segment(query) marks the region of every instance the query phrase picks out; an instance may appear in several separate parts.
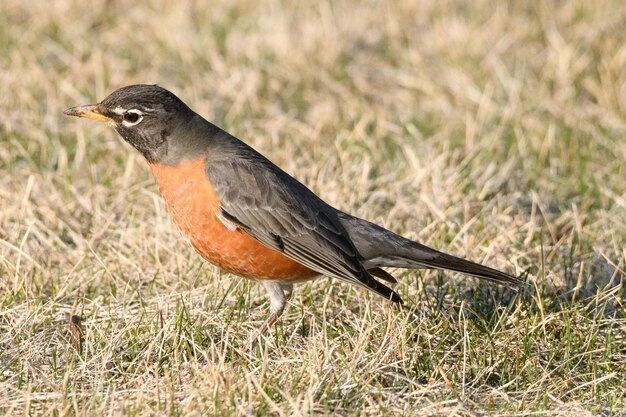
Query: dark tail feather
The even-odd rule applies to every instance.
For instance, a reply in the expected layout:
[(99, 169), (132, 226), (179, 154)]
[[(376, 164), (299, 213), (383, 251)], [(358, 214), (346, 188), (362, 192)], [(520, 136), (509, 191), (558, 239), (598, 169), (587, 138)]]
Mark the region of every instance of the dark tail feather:
[[(351, 284), (356, 284), (378, 294), (386, 299), (396, 303), (403, 304), (403, 301), (399, 295), (393, 290), (384, 284), (378, 281), (374, 277), (374, 275), (379, 276), (384, 274), (386, 281), (391, 282), (388, 277), (395, 281), (393, 277), (380, 268), (373, 267), (367, 270), (362, 264), (362, 268), (358, 276), (353, 279), (349, 279), (338, 276), (335, 277)], [(372, 273), (372, 269), (374, 269), (374, 273)]]
[(439, 269), (445, 269), (466, 274), (507, 286), (516, 289), (522, 287), (525, 283), (523, 279), (483, 265), (450, 255), (441, 253), (439, 256), (426, 263), (426, 266), (433, 267)]
[(403, 301), (399, 295), (394, 291), (390, 288), (383, 284), (370, 277), (371, 281), (367, 283), (367, 288), (373, 291), (387, 299), (391, 301), (396, 303), (403, 304)]
[(403, 301), (401, 297), (394, 291), (385, 285), (380, 283), (378, 283), (378, 285), (373, 290), (384, 297), (385, 298), (391, 301), (396, 303), (403, 304)]
[(420, 268), (430, 268), (448, 270), (463, 273), (500, 284), (508, 286), (514, 289), (521, 287), (525, 284), (523, 279), (477, 263), (450, 255), (417, 244), (415, 255), (408, 259), (408, 255), (414, 255), (404, 253), (403, 256), (394, 256), (386, 258), (379, 258), (376, 266), (381, 267)]
[(339, 218), (352, 240), (361, 256), (364, 260), (363, 264), (369, 273), (391, 283), (390, 276), (381, 274), (382, 267), (417, 268), (434, 268), (454, 271), (470, 275), (514, 288), (522, 287), (525, 283), (523, 279), (477, 263), (440, 252), (396, 234), (378, 225), (342, 212), (338, 212)]
[(396, 284), (398, 281), (389, 273), (381, 268), (372, 268), (367, 270), (368, 273), (383, 280), (392, 284)]

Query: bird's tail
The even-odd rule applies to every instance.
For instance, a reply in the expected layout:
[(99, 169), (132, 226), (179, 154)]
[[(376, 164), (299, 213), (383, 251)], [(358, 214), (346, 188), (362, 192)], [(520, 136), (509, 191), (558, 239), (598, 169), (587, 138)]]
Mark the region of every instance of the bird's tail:
[(524, 286), (524, 279), (500, 271), (486, 266), (432, 249), (426, 246), (396, 234), (378, 225), (339, 211), (340, 219), (362, 257), (364, 266), (371, 274), (392, 283), (393, 277), (380, 268), (388, 267), (409, 268), (430, 268), (448, 270), (466, 274), (514, 288)]
[(466, 274), (483, 279), (514, 288), (522, 287), (525, 284), (523, 279), (492, 268), (484, 265), (431, 249), (415, 242), (411, 242), (411, 248), (404, 248), (403, 253), (399, 256), (383, 256), (372, 259), (366, 262), (369, 267), (428, 268), (447, 270)]

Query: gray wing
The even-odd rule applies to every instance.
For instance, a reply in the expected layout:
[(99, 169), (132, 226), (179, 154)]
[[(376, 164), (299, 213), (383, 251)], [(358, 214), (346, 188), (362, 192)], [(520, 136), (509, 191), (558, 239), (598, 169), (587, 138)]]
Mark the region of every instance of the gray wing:
[(366, 287), (396, 302), (401, 302), (400, 297), (390, 289), (377, 281), (365, 270), (357, 250), (338, 218), (337, 211), (325, 203), (307, 188), (251, 148), (233, 138), (230, 142), (220, 144), (219, 152), (209, 153), (206, 163), (207, 175), (215, 188), (220, 200), (221, 216), (261, 243), (322, 274)]

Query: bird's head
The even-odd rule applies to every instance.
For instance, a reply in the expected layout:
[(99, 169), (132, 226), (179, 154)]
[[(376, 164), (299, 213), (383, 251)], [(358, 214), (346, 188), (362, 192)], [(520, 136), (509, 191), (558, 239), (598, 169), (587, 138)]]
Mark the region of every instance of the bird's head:
[(72, 116), (88, 118), (105, 122), (114, 128), (122, 137), (126, 141), (139, 151), (151, 162), (155, 162), (163, 152), (163, 147), (168, 144), (168, 139), (178, 127), (187, 123), (195, 116), (194, 112), (175, 95), (167, 90), (156, 85), (132, 85), (116, 90), (98, 104), (78, 106), (65, 110), (64, 114)]

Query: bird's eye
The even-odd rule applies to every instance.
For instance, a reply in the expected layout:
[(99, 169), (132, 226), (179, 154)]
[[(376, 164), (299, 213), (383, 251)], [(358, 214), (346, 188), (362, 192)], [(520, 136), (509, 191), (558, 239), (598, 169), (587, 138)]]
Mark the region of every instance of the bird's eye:
[(128, 127), (128, 126), (132, 126), (138, 124), (143, 118), (143, 117), (142, 113), (138, 110), (130, 110), (123, 114), (123, 124)]
[(135, 123), (139, 118), (139, 115), (136, 113), (126, 113), (124, 116), (124, 120), (131, 123)]

